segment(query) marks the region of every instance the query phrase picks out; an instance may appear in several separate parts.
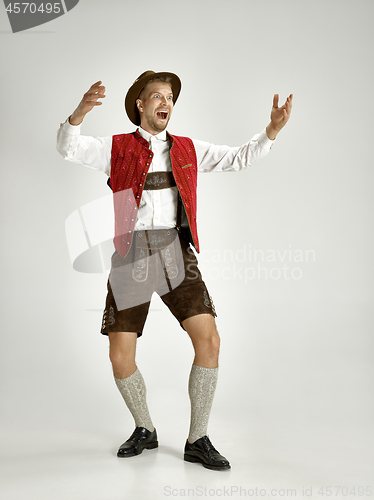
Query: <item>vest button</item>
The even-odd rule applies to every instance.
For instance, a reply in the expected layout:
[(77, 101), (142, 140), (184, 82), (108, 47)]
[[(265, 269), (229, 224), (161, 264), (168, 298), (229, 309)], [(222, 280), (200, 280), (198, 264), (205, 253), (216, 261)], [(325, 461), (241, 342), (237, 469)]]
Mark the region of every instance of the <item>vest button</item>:
[(143, 174), (141, 175), (146, 175), (143, 171)]
[(152, 154), (151, 155), (150, 153), (149, 158), (152, 158)]
[(139, 194), (138, 196), (135, 198), (139, 198)]
[(140, 188), (142, 185), (143, 184), (139, 184)]
[(149, 163), (146, 163), (147, 166), (149, 166)]

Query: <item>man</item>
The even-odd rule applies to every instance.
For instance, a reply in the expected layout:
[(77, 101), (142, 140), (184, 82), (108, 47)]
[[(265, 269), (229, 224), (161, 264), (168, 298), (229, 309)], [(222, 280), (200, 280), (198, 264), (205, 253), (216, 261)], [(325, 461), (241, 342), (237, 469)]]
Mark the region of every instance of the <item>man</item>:
[(195, 354), (189, 380), (189, 394), (191, 402), (191, 415), (190, 430), (185, 446), (184, 459), (214, 470), (230, 470), (230, 462), (216, 450), (207, 435), (207, 426), (217, 381), (220, 339), (216, 327), (214, 306), (200, 273), (192, 246), (199, 252), (199, 246), (196, 223), (196, 194), (197, 172), (240, 171), (268, 153), (278, 133), (288, 121), (292, 106), (292, 93), (283, 106), (278, 107), (278, 95), (274, 96), (270, 122), (266, 129), (242, 147), (231, 148), (171, 135), (165, 131), (181, 89), (180, 79), (173, 73), (146, 71), (133, 84), (126, 95), (125, 108), (129, 118), (138, 127), (136, 132), (104, 138), (80, 136), (80, 126), (86, 114), (103, 103), (99, 100), (105, 97), (105, 88), (100, 80), (92, 85), (74, 112), (59, 129), (57, 149), (66, 159), (105, 172), (110, 178), (108, 182), (114, 193), (115, 233), (114, 241), (116, 250), (113, 256), (101, 333), (109, 336), (111, 362), (116, 384), (135, 420), (136, 428), (130, 437), (118, 450), (118, 457), (131, 457), (158, 446), (157, 434), (148, 410), (144, 380), (135, 362), (136, 342), (142, 333), (153, 291), (157, 292), (191, 338)]

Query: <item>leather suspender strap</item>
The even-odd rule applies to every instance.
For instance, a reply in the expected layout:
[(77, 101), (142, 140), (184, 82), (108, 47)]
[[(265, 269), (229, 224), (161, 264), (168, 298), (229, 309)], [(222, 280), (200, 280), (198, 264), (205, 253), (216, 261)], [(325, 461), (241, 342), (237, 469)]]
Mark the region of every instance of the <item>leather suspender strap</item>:
[(176, 186), (176, 183), (172, 172), (155, 171), (157, 172), (151, 172), (147, 174), (144, 185), (144, 190), (157, 190), (161, 189), (170, 188)]
[(181, 196), (178, 189), (178, 197), (177, 208), (176, 227), (179, 232), (181, 228), (181, 223), (182, 207), (182, 203)]

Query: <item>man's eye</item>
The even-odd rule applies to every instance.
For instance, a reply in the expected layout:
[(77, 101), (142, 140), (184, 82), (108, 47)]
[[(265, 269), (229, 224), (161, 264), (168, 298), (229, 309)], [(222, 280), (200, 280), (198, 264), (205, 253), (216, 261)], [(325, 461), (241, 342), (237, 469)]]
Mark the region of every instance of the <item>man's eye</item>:
[(172, 100), (172, 96), (168, 96), (168, 99), (171, 100)]
[(159, 95), (157, 94), (153, 97), (159, 97)]

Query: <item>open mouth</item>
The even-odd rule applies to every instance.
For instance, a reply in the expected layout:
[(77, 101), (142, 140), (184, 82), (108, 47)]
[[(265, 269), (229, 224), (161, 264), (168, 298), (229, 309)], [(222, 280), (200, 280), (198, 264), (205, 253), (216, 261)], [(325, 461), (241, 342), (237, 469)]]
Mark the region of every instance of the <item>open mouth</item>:
[(166, 112), (157, 112), (157, 117), (161, 119), (166, 120), (168, 115), (168, 113)]

